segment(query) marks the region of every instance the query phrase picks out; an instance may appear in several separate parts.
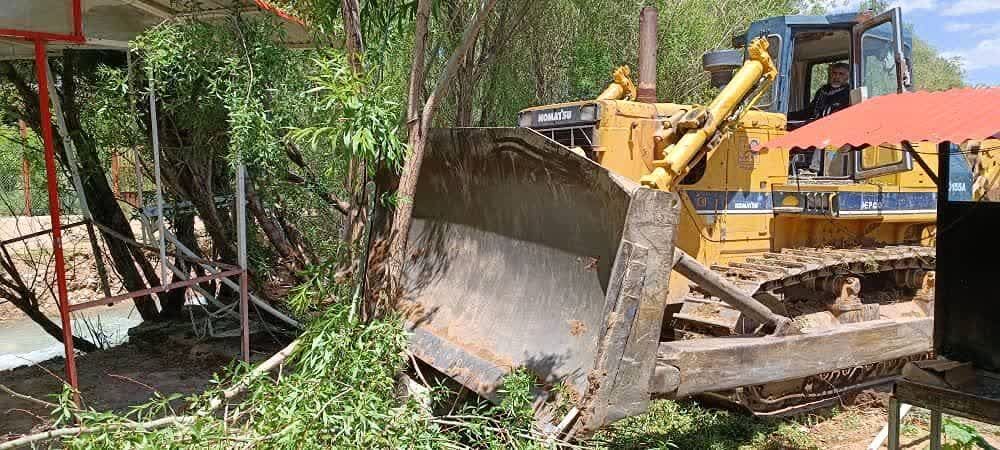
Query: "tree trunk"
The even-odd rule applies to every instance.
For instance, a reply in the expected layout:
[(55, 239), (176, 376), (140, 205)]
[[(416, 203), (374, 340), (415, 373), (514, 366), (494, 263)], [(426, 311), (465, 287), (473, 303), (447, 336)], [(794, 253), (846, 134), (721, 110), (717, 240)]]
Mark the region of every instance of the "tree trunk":
[(431, 4), (431, 0), (418, 0), (415, 21), (414, 43), (412, 53), (411, 71), (408, 90), (408, 109), (407, 118), (408, 142), (410, 153), (405, 159), (397, 190), (397, 205), (393, 216), (392, 227), (389, 234), (389, 254), (387, 263), (389, 296), (394, 299), (401, 284), (407, 237), (412, 217), (412, 206), (411, 199), (415, 190), (416, 182), (423, 153), (423, 128), (421, 124), (422, 94), (425, 83), (425, 61), (428, 38), (428, 26)]
[[(129, 238), (135, 239), (131, 227), (115, 198), (106, 176), (104, 168), (93, 140), (83, 129), (76, 104), (75, 79), (75, 51), (65, 51), (63, 59), (63, 72), (61, 80), (63, 89), (63, 112), (70, 137), (77, 152), (80, 174), (84, 192), (79, 194), (86, 197), (94, 220)], [(122, 279), (123, 286), (130, 291), (137, 291), (147, 288), (146, 280), (152, 286), (159, 285), (159, 279), (144, 279), (136, 268), (136, 264), (149, 264), (142, 252), (136, 252), (125, 242), (102, 232), (116, 268)], [(154, 320), (160, 318), (156, 305), (149, 295), (135, 297), (134, 302), (143, 320)], [(63, 143), (56, 139), (57, 146), (61, 148)]]
[(356, 75), (363, 71), (362, 62), (362, 55), (364, 51), (362, 32), (360, 22), (359, 5), (358, 0), (341, 0), (341, 8), (346, 38), (345, 46), (347, 51), (348, 61)]
[(302, 271), (307, 263), (304, 253), (292, 243), (278, 219), (269, 214), (256, 191), (252, 177), (249, 177), (246, 187), (247, 204), (253, 216), (261, 227), (269, 241), (284, 263), (294, 272)]
[[(350, 194), (350, 204), (353, 205), (346, 217), (343, 236), (348, 248), (352, 253), (356, 243), (361, 240), (368, 217), (364, 206), (368, 204), (366, 188), (367, 164), (362, 158), (352, 156), (349, 162), (349, 170), (347, 180), (347, 190)], [(363, 58), (364, 46), (360, 20), (359, 5), (358, 0), (341, 0), (341, 10), (344, 24), (345, 38), (345, 45), (348, 61), (355, 75), (360, 76), (363, 72)], [(353, 267), (355, 262), (353, 256), (348, 258)]]
[[(171, 291), (161, 294), (161, 315), (166, 319), (178, 319), (182, 318), (183, 306), (186, 300), (186, 289), (176, 289)], [(177, 214), (172, 221), (176, 238), (188, 248), (197, 248), (194, 225), (194, 214)], [(179, 255), (174, 258), (173, 264), (182, 270), (186, 267), (186, 263)], [(180, 281), (181, 277), (175, 274), (171, 275), (171, 281)]]
[(397, 206), (393, 219), (390, 235), (389, 256), (388, 261), (390, 298), (395, 299), (401, 287), (408, 233), (412, 221), (413, 199), (422, 163), (427, 134), (441, 98), (445, 96), (461, 59), (469, 52), (469, 48), (475, 43), (481, 26), (496, 5), (497, 0), (484, 0), (476, 15), (464, 31), (459, 45), (452, 53), (426, 102), (421, 102), (420, 93), (425, 80), (423, 74), (430, 4), (430, 0), (418, 0), (415, 35), (409, 90), (408, 119), (409, 141), (411, 153), (406, 157), (397, 194)]

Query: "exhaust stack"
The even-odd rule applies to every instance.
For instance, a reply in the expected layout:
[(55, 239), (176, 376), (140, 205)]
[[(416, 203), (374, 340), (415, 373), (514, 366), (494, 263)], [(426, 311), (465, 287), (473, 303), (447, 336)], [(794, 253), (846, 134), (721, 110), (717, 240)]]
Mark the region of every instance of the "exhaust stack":
[(652, 103), (657, 102), (656, 83), (656, 74), (658, 11), (655, 7), (645, 7), (641, 9), (640, 18), (639, 57), (639, 80), (637, 100), (641, 102)]

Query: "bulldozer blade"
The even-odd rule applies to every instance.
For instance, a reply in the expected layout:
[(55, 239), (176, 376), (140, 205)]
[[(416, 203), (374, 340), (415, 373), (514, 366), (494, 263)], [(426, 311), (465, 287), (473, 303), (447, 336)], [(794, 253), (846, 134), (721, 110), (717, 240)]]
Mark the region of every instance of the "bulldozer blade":
[(617, 419), (645, 412), (649, 402), (678, 221), (678, 203), (674, 194), (643, 188), (527, 128), (455, 128), (430, 131), (414, 202), (401, 306), (411, 331), (410, 346), (414, 355), (480, 395), (496, 401), (503, 377), (517, 367), (527, 368), (543, 384), (536, 400), (544, 400), (550, 387), (562, 383), (580, 414), (572, 430), (587, 433)]

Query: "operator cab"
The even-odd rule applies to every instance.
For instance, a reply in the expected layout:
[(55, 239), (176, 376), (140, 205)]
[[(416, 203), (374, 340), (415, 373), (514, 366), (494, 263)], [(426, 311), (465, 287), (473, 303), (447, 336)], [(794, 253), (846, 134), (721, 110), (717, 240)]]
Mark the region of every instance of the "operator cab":
[[(894, 8), (876, 16), (869, 13), (816, 16), (778, 16), (754, 22), (746, 32), (735, 37), (732, 45), (738, 49), (706, 53), (703, 62), (717, 86), (724, 85), (743, 59), (742, 51), (750, 40), (762, 35), (769, 40), (769, 51), (778, 69), (779, 76), (757, 105), (757, 109), (786, 115), (788, 131), (798, 128), (826, 114), (813, 114), (810, 107), (817, 93), (828, 81), (828, 68), (837, 63), (846, 63), (850, 69), (849, 104), (855, 104), (868, 98), (912, 90), (912, 35), (903, 29), (900, 8)], [(796, 178), (821, 180), (825, 182), (854, 181), (911, 169), (913, 162), (909, 154), (901, 149), (882, 146), (868, 147), (854, 151), (840, 151), (833, 149), (811, 149), (791, 152), (788, 175)]]
[[(769, 50), (780, 75), (757, 105), (759, 109), (786, 115), (803, 110), (809, 105), (818, 89), (827, 82), (827, 69), (833, 63), (848, 63), (850, 70), (851, 104), (867, 98), (910, 90), (912, 85), (912, 38), (910, 33), (902, 29), (901, 11), (898, 7), (873, 17), (869, 13), (816, 16), (779, 16), (753, 22), (747, 31), (733, 38), (733, 45), (739, 50), (744, 49), (749, 41), (759, 36), (765, 36), (769, 42)], [(724, 85), (742, 61), (742, 57), (732, 58), (734, 52), (725, 50), (706, 54), (703, 60), (716, 86)], [(788, 129), (794, 129), (810, 120), (789, 120)], [(723, 63), (721, 55), (731, 56)]]

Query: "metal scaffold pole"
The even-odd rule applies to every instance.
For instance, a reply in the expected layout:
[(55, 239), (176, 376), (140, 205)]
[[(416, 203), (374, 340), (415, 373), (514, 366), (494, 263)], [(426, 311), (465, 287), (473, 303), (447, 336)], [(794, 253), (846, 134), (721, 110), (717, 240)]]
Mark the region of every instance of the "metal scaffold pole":
[(247, 249), (246, 234), (246, 170), (241, 156), (237, 169), (237, 201), (236, 210), (237, 216), (238, 264), (241, 269), (240, 278), (240, 290), (241, 332), (241, 343), (242, 357), (245, 362), (250, 362), (249, 332), (248, 287)]
[(67, 380), (74, 390), (74, 402), (80, 404), (78, 382), (67, 286), (64, 255), (62, 243), (62, 229), (60, 219), (60, 204), (58, 188), (58, 173), (56, 168), (52, 119), (49, 103), (49, 86), (46, 45), (43, 40), (36, 40), (34, 44), (36, 73), (39, 87), (38, 91), (39, 99), (40, 125), (43, 140), (51, 227), (53, 252), (55, 263), (55, 273), (66, 364), (65, 369)]
[(161, 286), (166, 286), (168, 283), (168, 269), (166, 265), (165, 214), (163, 200), (161, 172), (159, 138), (155, 88), (152, 70), (150, 68), (149, 79), (149, 84), (150, 88), (149, 99), (151, 127), (154, 163), (154, 177), (157, 208), (158, 243), (160, 256), (160, 268)]

